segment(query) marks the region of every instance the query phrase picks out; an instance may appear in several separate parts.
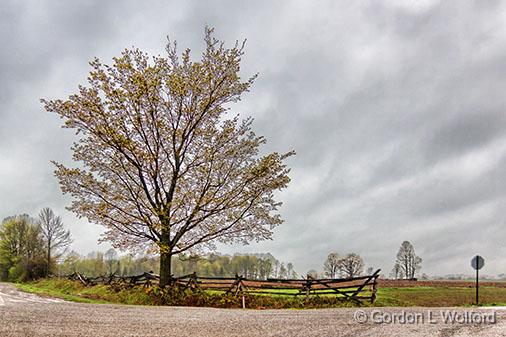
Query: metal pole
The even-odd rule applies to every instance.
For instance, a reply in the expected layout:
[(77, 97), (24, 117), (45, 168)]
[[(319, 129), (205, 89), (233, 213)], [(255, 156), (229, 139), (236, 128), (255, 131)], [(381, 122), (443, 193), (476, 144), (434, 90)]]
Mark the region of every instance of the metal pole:
[(478, 307), (479, 303), (479, 282), (478, 284), (479, 280), (479, 270), (477, 267), (476, 272), (476, 304)]

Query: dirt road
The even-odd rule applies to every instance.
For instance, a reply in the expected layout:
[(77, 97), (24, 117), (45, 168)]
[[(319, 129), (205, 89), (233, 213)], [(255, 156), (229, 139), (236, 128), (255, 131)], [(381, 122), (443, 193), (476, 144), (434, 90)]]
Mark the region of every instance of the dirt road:
[(0, 284), (0, 336), (5, 337), (67, 336), (114, 337), (132, 336), (145, 337), (172, 336), (182, 337), (187, 336), (242, 336), (302, 336), (306, 337), (357, 336), (494, 336), (506, 336), (506, 308), (475, 310), (471, 308), (467, 309), (427, 308), (389, 308), (294, 310), (249, 310), (172, 307), (154, 307), (71, 303), (57, 299), (45, 298), (20, 292), (8, 284)]

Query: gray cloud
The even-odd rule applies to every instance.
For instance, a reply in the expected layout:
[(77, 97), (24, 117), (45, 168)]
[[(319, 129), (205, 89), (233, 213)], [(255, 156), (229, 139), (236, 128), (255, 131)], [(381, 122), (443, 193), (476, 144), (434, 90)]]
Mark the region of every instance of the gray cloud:
[(217, 35), (229, 42), (248, 38), (243, 67), (244, 76), (261, 73), (252, 90), (233, 110), (255, 118), (255, 130), (269, 140), (265, 151), (297, 150), (298, 155), (291, 160), (293, 182), (288, 190), (279, 194), (285, 223), (276, 230), (274, 240), (244, 247), (221, 247), (226, 251), (269, 251), (286, 261), (293, 261), (300, 272), (320, 267), (329, 251), (361, 253), (368, 264), (389, 270), (401, 241), (411, 240), (424, 259), (424, 272), (438, 274), (469, 272), (468, 259), (477, 252), (487, 257), (487, 273), (503, 273), (505, 227), (501, 212), (506, 205), (506, 153), (505, 118), (506, 61), (505, 8), (501, 2), (453, 2), (421, 1), (408, 5), (403, 1), (345, 3), (332, 1), (317, 6), (304, 2), (236, 1), (202, 2), (109, 2), (89, 1), (67, 3), (56, 1), (18, 3), (7, 1), (0, 8), (0, 76), (0, 175), (1, 217), (23, 212), (34, 214), (46, 204), (63, 213), (76, 238), (74, 247), (84, 253), (95, 248), (100, 227), (78, 220), (63, 209), (70, 201), (61, 195), (48, 160), (52, 159), (70, 163), (69, 147), (73, 138), (71, 132), (59, 129), (60, 120), (42, 112), (39, 97), (65, 97), (85, 79), (88, 61), (95, 55), (107, 61), (125, 47), (136, 46), (153, 54), (163, 53), (166, 34), (178, 40), (180, 47), (190, 46), (196, 56), (202, 48), (203, 25), (215, 26)]

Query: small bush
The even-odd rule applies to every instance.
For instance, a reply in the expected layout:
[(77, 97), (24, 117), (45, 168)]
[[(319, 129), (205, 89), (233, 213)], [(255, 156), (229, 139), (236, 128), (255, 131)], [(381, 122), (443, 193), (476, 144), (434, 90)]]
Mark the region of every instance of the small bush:
[(19, 282), (25, 282), (30, 280), (34, 280), (42, 278), (45, 274), (46, 266), (45, 261), (41, 258), (35, 258), (33, 259), (23, 259), (18, 262), (14, 265), (8, 269), (8, 275), (7, 279), (10, 281)]
[[(160, 305), (189, 306), (201, 306), (225, 308), (242, 308), (242, 294), (222, 293), (215, 293), (199, 290), (184, 289), (177, 287), (161, 289), (157, 287), (151, 287), (146, 290), (152, 297), (155, 304)], [(356, 306), (356, 304), (333, 296), (314, 296), (306, 298), (303, 296), (293, 296), (259, 295), (245, 294), (244, 299), (246, 307), (255, 309), (270, 308), (278, 309), (285, 308), (322, 308), (352, 306)]]

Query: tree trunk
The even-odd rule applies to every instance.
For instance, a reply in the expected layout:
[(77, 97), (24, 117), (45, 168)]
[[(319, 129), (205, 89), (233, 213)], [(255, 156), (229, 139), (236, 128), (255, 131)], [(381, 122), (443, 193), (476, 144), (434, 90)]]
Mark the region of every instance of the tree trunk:
[(51, 259), (51, 240), (48, 240), (47, 257), (47, 264), (46, 277), (49, 277), (50, 273)]
[(49, 252), (48, 250), (47, 263), (47, 268), (46, 277), (49, 277), (50, 275), (51, 258), (50, 250)]
[(171, 266), (172, 250), (161, 250), (160, 253), (160, 284), (159, 282), (160, 287), (164, 287), (171, 284), (172, 275), (171, 274)]

